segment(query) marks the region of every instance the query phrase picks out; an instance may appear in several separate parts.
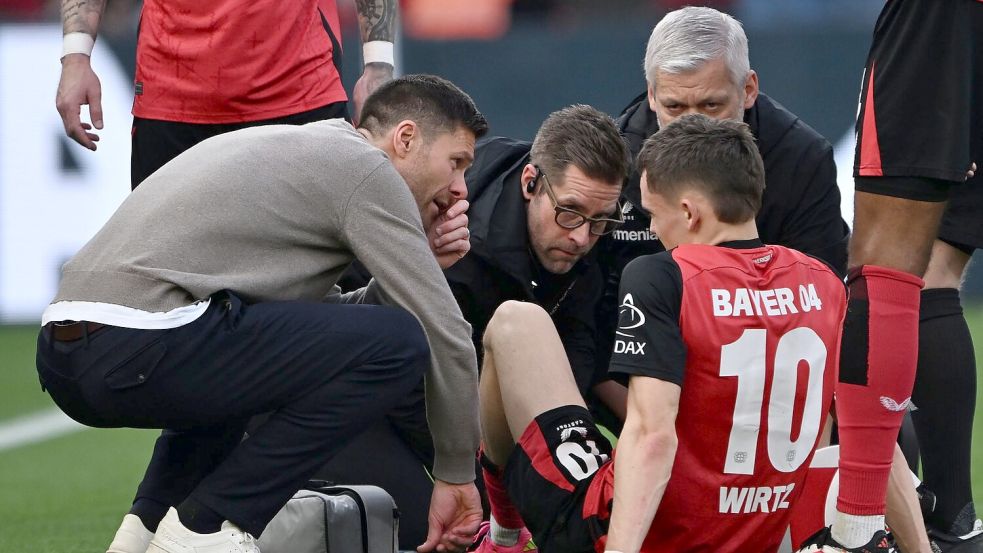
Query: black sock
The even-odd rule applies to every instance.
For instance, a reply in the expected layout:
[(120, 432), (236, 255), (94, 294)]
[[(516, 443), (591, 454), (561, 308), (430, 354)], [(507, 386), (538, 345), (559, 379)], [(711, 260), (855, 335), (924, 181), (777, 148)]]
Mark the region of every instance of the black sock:
[(912, 400), (916, 408), (913, 415), (922, 457), (924, 485), (936, 495), (937, 501), (934, 511), (927, 515), (927, 523), (942, 531), (959, 536), (971, 531), (976, 517), (973, 505), (970, 471), (972, 430), (976, 393), (976, 367), (972, 339), (960, 303), (958, 289), (924, 289), (921, 301), (918, 367)]
[(169, 506), (151, 499), (142, 497), (135, 500), (129, 512), (129, 513), (139, 517), (144, 527), (151, 532), (156, 533), (157, 527), (169, 508)]
[(195, 533), (204, 534), (209, 534), (218, 532), (226, 518), (216, 512), (210, 508), (189, 497), (182, 502), (176, 509), (178, 514), (179, 519), (184, 526)]

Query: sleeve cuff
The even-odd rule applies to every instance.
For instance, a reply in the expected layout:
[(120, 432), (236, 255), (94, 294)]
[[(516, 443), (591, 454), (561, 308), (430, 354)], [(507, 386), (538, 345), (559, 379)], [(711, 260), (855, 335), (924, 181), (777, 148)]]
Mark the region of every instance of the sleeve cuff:
[(443, 455), (438, 452), (435, 456), (433, 472), (433, 478), (441, 480), (453, 484), (466, 484), (474, 481), (476, 477), (475, 465), (476, 463), (476, 452), (469, 455), (454, 455), (456, 456)]

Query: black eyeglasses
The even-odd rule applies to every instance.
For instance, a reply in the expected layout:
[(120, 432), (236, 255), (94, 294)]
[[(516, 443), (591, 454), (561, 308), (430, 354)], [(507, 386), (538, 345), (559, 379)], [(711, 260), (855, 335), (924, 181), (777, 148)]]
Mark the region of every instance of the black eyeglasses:
[(573, 209), (559, 205), (557, 199), (547, 176), (540, 168), (536, 167), (537, 173), (535, 179), (544, 178), (544, 187), (554, 207), (556, 224), (567, 229), (575, 229), (589, 222), (589, 233), (596, 236), (602, 236), (612, 232), (624, 223), (624, 217), (619, 200), (616, 211), (617, 219), (601, 217), (589, 217)]

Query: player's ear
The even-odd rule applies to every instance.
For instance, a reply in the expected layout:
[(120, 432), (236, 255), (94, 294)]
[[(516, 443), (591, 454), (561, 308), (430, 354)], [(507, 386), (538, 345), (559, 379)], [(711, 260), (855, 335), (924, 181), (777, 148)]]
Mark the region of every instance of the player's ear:
[(701, 206), (699, 202), (693, 200), (687, 197), (682, 197), (680, 203), (680, 204), (687, 227), (690, 232), (694, 232), (698, 229), (702, 216)]
[(405, 158), (413, 151), (421, 147), (422, 138), (419, 127), (413, 120), (405, 120), (398, 123), (394, 128), (392, 137), (394, 154), (398, 157)]

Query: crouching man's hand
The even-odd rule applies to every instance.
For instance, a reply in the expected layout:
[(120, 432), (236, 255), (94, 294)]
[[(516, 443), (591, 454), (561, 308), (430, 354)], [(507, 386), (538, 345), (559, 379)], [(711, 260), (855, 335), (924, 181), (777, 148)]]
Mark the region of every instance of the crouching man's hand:
[(461, 199), (455, 202), (435, 217), (428, 231), (429, 244), (441, 268), (446, 269), (450, 267), (465, 256), (471, 249), (470, 234), (466, 212), (469, 207), (469, 201)]
[(428, 520), (429, 528), (426, 542), (417, 548), (417, 552), (424, 553), (433, 551), (444, 552), (461, 552), (472, 543), (482, 518), (482, 511), (479, 494), (473, 482), (465, 484), (453, 484), (435, 479)]

